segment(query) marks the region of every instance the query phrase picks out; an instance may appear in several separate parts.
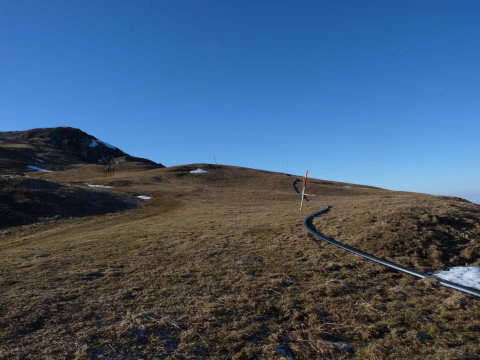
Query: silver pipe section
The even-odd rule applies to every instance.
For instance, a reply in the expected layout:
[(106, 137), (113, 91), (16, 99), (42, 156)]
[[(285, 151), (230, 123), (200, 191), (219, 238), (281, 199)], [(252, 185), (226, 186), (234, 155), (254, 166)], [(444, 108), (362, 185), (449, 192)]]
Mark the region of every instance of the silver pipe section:
[[(432, 277), (436, 279), (438, 284), (447, 287), (469, 294), (475, 296), (480, 297), (480, 291), (455, 283), (443, 280), (433, 275), (424, 274), (414, 270), (406, 268), (398, 264), (377, 257), (339, 242), (324, 235), (314, 230), (312, 226), (312, 222), (313, 218), (327, 212), (330, 208), (328, 205), (309, 200), (307, 196), (304, 196), (304, 201), (310, 202), (322, 206), (322, 209), (309, 215), (304, 219), (303, 224), (307, 231), (315, 237), (335, 246), (362, 257), (385, 266), (419, 278)], [(302, 196), (296, 185), (299, 180), (295, 178), (292, 183), (292, 187), (296, 193)]]

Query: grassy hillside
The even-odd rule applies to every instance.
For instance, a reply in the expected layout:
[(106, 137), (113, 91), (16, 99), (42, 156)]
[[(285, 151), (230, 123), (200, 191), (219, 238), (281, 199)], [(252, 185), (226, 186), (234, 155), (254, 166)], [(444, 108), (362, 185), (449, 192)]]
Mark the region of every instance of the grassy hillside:
[(127, 196), (104, 191), (95, 191), (86, 186), (79, 186), (63, 185), (53, 182), (21, 176), (0, 176), (0, 229), (11, 226), (28, 224), (54, 217), (88, 216), (130, 209), (138, 206), (138, 199), (132, 196)]
[[(142, 200), (142, 206), (128, 211), (78, 218), (57, 218), (30, 225), (11, 227), (0, 233), (0, 358), (11, 359), (165, 359), (478, 359), (480, 355), (480, 303), (478, 299), (384, 268), (316, 240), (304, 231), (301, 220), (316, 207), (308, 203), (301, 214), (298, 209), (299, 200), (291, 188), (292, 177), (281, 174), (241, 168), (200, 164), (196, 165), (137, 171), (127, 168), (105, 175), (99, 165), (81, 165), (62, 172), (31, 174), (45, 180), (77, 185), (85, 183), (109, 185), (113, 193), (151, 196), (152, 200)], [(418, 270), (438, 270), (451, 265), (479, 266), (480, 206), (459, 199), (391, 191), (356, 185), (313, 180), (309, 192), (333, 207), (331, 211), (315, 220), (315, 226), (328, 236)], [(205, 174), (190, 174), (197, 166), (207, 170)]]

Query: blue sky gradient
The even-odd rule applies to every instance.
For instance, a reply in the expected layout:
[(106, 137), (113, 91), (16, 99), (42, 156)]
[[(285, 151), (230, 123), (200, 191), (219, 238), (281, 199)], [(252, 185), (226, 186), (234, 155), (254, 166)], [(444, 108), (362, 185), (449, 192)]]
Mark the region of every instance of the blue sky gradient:
[(394, 189), (460, 196), (480, 203), (480, 2), (476, 1), (190, 1), (122, 1), (118, 0), (34, 1), (0, 1), (0, 131), (59, 126), (78, 127), (134, 155), (146, 157), (170, 165), (213, 161), (214, 155), (219, 163), (301, 174), (308, 168), (313, 177), (371, 185)]

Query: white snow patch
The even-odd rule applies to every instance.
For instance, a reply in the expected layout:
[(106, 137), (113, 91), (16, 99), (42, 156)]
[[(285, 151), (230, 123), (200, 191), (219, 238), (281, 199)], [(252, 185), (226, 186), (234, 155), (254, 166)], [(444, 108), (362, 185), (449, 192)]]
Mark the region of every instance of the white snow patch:
[(102, 185), (90, 184), (86, 183), (84, 184), (90, 187), (99, 188), (113, 188), (112, 186)]
[(111, 158), (108, 156), (101, 156), (98, 160), (98, 162), (104, 162), (109, 160)]
[(99, 143), (102, 144), (107, 147), (113, 149), (117, 149), (116, 147), (105, 142), (97, 139), (98, 140), (92, 139), (91, 144), (90, 142), (89, 147), (94, 147), (98, 146)]
[(142, 195), (138, 195), (137, 198), (145, 200), (149, 200), (153, 198), (148, 196)]
[(98, 140), (100, 143), (112, 149), (117, 149), (116, 147), (107, 143), (103, 141)]
[(46, 169), (40, 168), (36, 166), (32, 165), (27, 165), (27, 168), (38, 171), (45, 172), (53, 172), (51, 171)]
[(480, 267), (453, 267), (446, 271), (442, 271), (438, 273), (434, 274), (438, 278), (449, 281), (469, 287), (471, 287), (480, 290)]
[(351, 189), (352, 187), (353, 186), (345, 185), (344, 188), (348, 188)]
[(328, 341), (326, 342), (328, 342), (334, 346), (338, 349), (352, 349), (352, 346), (348, 344), (344, 343), (339, 343), (331, 341), (326, 340)]
[(208, 172), (200, 168), (198, 168), (198, 169), (190, 171), (190, 173), (191, 173), (197, 174), (204, 173)]
[(33, 157), (32, 159), (41, 163), (44, 163), (45, 161), (41, 159)]

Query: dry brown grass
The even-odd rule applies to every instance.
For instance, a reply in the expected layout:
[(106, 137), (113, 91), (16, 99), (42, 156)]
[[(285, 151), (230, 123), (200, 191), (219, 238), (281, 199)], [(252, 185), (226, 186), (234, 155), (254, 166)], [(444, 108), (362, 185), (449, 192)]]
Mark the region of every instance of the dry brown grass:
[[(32, 225), (10, 228), (0, 236), (0, 358), (11, 359), (165, 359), (474, 359), (480, 356), (479, 300), (444, 288), (420, 283), (414, 278), (380, 267), (307, 236), (302, 226), (303, 216), (316, 208), (309, 204), (303, 213), (298, 212), (298, 200), (291, 190), (291, 178), (284, 175), (240, 168), (199, 165), (209, 171), (205, 174), (190, 174), (198, 165), (137, 172), (125, 169), (108, 176), (91, 164), (85, 172), (81, 167), (64, 172), (37, 175), (50, 180), (75, 183), (115, 184), (114, 192), (148, 195), (154, 197), (138, 209), (92, 217), (56, 219)], [(478, 254), (480, 207), (460, 200), (376, 189), (346, 188), (341, 184), (314, 180), (310, 191), (332, 206), (331, 211), (315, 220), (315, 225), (328, 236), (397, 262), (420, 269), (439, 269), (448, 265), (479, 265)]]

